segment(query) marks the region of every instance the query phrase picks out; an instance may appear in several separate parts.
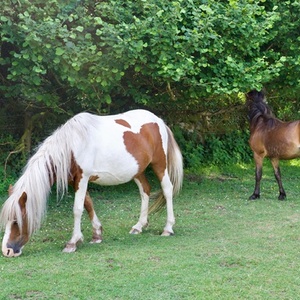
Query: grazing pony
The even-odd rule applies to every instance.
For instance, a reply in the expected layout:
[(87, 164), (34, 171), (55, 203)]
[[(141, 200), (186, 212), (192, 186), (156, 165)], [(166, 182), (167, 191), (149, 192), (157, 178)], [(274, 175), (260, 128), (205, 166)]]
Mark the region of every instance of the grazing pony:
[(135, 234), (140, 233), (148, 220), (148, 206), (150, 191), (150, 186), (145, 176), (145, 170), (150, 164), (161, 184), (161, 190), (154, 204), (161, 206), (166, 204), (167, 210), (167, 220), (162, 235), (167, 236), (174, 234), (172, 227), (175, 223), (173, 208), (173, 198), (181, 189), (183, 177), (183, 165), (181, 152), (170, 130), (162, 120), (153, 114), (145, 110), (133, 110), (122, 114), (107, 116), (99, 116), (88, 113), (80, 113), (72, 118), (59, 128), (41, 144), (37, 151), (28, 162), (21, 176), (10, 191), (10, 195), (3, 206), (0, 217), (0, 222), (5, 231), (2, 244), (3, 255), (9, 257), (20, 256), (23, 247), (33, 233), (40, 228), (42, 219), (46, 211), (47, 200), (52, 184), (57, 183), (57, 192), (63, 195), (67, 190), (69, 184), (73, 185), (75, 191), (74, 210), (74, 222), (73, 235), (64, 248), (64, 252), (75, 252), (77, 243), (83, 240), (81, 229), (81, 218), (84, 206), (88, 213), (93, 227), (92, 243), (98, 243), (102, 242), (102, 226), (94, 210), (92, 200), (87, 191), (89, 182), (105, 185), (116, 185), (128, 182), (133, 179), (137, 185), (141, 196), (141, 208), (139, 220), (132, 228), (130, 233)]
[(284, 122), (274, 117), (274, 116), (266, 102), (263, 92), (254, 90), (246, 95), (249, 108), (250, 134), (249, 144), (254, 154), (254, 158), (256, 167), (255, 178), (256, 182), (254, 192), (249, 198), (251, 201), (260, 197), (260, 183), (262, 176), (262, 167), (264, 158), (269, 157), (274, 170), (274, 174), (279, 187), (279, 200), (283, 200), (286, 198), (286, 194), (282, 184), (279, 163), (279, 159), (287, 160), (295, 158), (300, 156), (300, 121)]

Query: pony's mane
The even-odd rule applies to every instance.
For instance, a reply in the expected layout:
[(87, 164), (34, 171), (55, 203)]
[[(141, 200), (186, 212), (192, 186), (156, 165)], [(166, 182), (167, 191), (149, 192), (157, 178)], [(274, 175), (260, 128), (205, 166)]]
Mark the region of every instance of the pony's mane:
[(19, 228), (22, 228), (22, 215), (19, 203), (19, 199), (25, 191), (27, 196), (26, 207), (26, 211), (29, 235), (40, 228), (41, 222), (46, 211), (47, 205), (47, 199), (55, 179), (57, 186), (57, 193), (62, 196), (68, 190), (68, 180), (70, 173), (71, 160), (74, 147), (85, 144), (84, 142), (88, 135), (88, 125), (92, 123), (88, 118), (93, 118), (92, 114), (82, 113), (67, 121), (64, 125), (59, 128), (40, 145), (35, 153), (28, 162), (21, 176), (15, 184), (12, 193), (3, 206), (0, 217), (0, 225), (2, 228), (10, 221), (17, 221)]
[(269, 128), (272, 128), (278, 121), (275, 117), (267, 103), (263, 92), (258, 92), (260, 91), (252, 90), (254, 91), (250, 91), (247, 95), (249, 110), (248, 115), (251, 127), (252, 126), (256, 126), (261, 118), (263, 119)]

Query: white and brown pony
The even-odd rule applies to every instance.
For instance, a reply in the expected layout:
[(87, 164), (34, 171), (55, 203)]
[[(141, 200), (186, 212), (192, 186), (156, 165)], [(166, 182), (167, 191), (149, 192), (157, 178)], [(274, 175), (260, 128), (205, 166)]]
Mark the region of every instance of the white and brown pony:
[(150, 164), (160, 182), (162, 189), (154, 203), (159, 206), (167, 204), (167, 220), (162, 235), (167, 236), (172, 235), (175, 222), (173, 210), (173, 198), (181, 189), (183, 177), (183, 170), (182, 155), (171, 131), (162, 120), (150, 112), (143, 110), (133, 110), (122, 114), (107, 116), (99, 116), (88, 113), (80, 113), (72, 118), (59, 128), (41, 144), (37, 151), (28, 162), (22, 175), (15, 184), (3, 206), (0, 217), (1, 224), (5, 231), (2, 244), (3, 255), (9, 257), (20, 256), (23, 247), (33, 233), (40, 228), (43, 217), (46, 211), (46, 203), (52, 184), (57, 183), (57, 192), (63, 195), (67, 190), (69, 183), (74, 186), (75, 191), (74, 210), (74, 225), (73, 234), (70, 240), (66, 245), (63, 252), (75, 252), (77, 243), (83, 240), (81, 229), (81, 218), (84, 206), (88, 213), (93, 227), (92, 243), (98, 243), (102, 242), (102, 226), (94, 210), (92, 200), (87, 191), (89, 182), (105, 185), (116, 185), (128, 182), (133, 179), (138, 186), (141, 198), (141, 208), (139, 220), (132, 228), (130, 233), (135, 234), (142, 232), (142, 228), (147, 225), (148, 217), (148, 207), (150, 191), (150, 186), (145, 176), (145, 170)]

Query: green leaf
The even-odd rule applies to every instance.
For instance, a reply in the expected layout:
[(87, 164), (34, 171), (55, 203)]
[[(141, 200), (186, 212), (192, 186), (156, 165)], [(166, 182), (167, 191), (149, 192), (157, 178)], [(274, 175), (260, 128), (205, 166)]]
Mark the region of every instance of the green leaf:
[(84, 28), (83, 26), (78, 26), (74, 29), (77, 30), (79, 32), (83, 32)]
[(111, 104), (112, 102), (111, 96), (109, 94), (105, 94), (104, 97), (104, 99), (107, 104)]
[(44, 73), (44, 69), (43, 71), (39, 66), (34, 66), (33, 69), (34, 72), (39, 73)]
[(65, 50), (59, 47), (57, 48), (56, 49), (56, 55), (60, 56), (64, 54), (65, 52)]
[(34, 84), (38, 86), (41, 84), (41, 80), (39, 76), (33, 76), (33, 80), (32, 78)]

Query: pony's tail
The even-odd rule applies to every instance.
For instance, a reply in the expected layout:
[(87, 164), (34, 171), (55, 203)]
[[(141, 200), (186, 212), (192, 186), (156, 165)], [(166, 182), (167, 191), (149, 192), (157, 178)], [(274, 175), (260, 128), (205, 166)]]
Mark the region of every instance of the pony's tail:
[[(171, 182), (173, 186), (173, 197), (177, 195), (180, 191), (182, 186), (183, 178), (183, 161), (181, 152), (179, 147), (173, 135), (173, 134), (168, 126), (166, 126), (168, 135), (167, 161), (167, 166), (168, 172)], [(154, 195), (154, 201), (149, 208), (149, 213), (153, 213), (159, 211), (166, 206), (166, 200), (162, 190)]]

